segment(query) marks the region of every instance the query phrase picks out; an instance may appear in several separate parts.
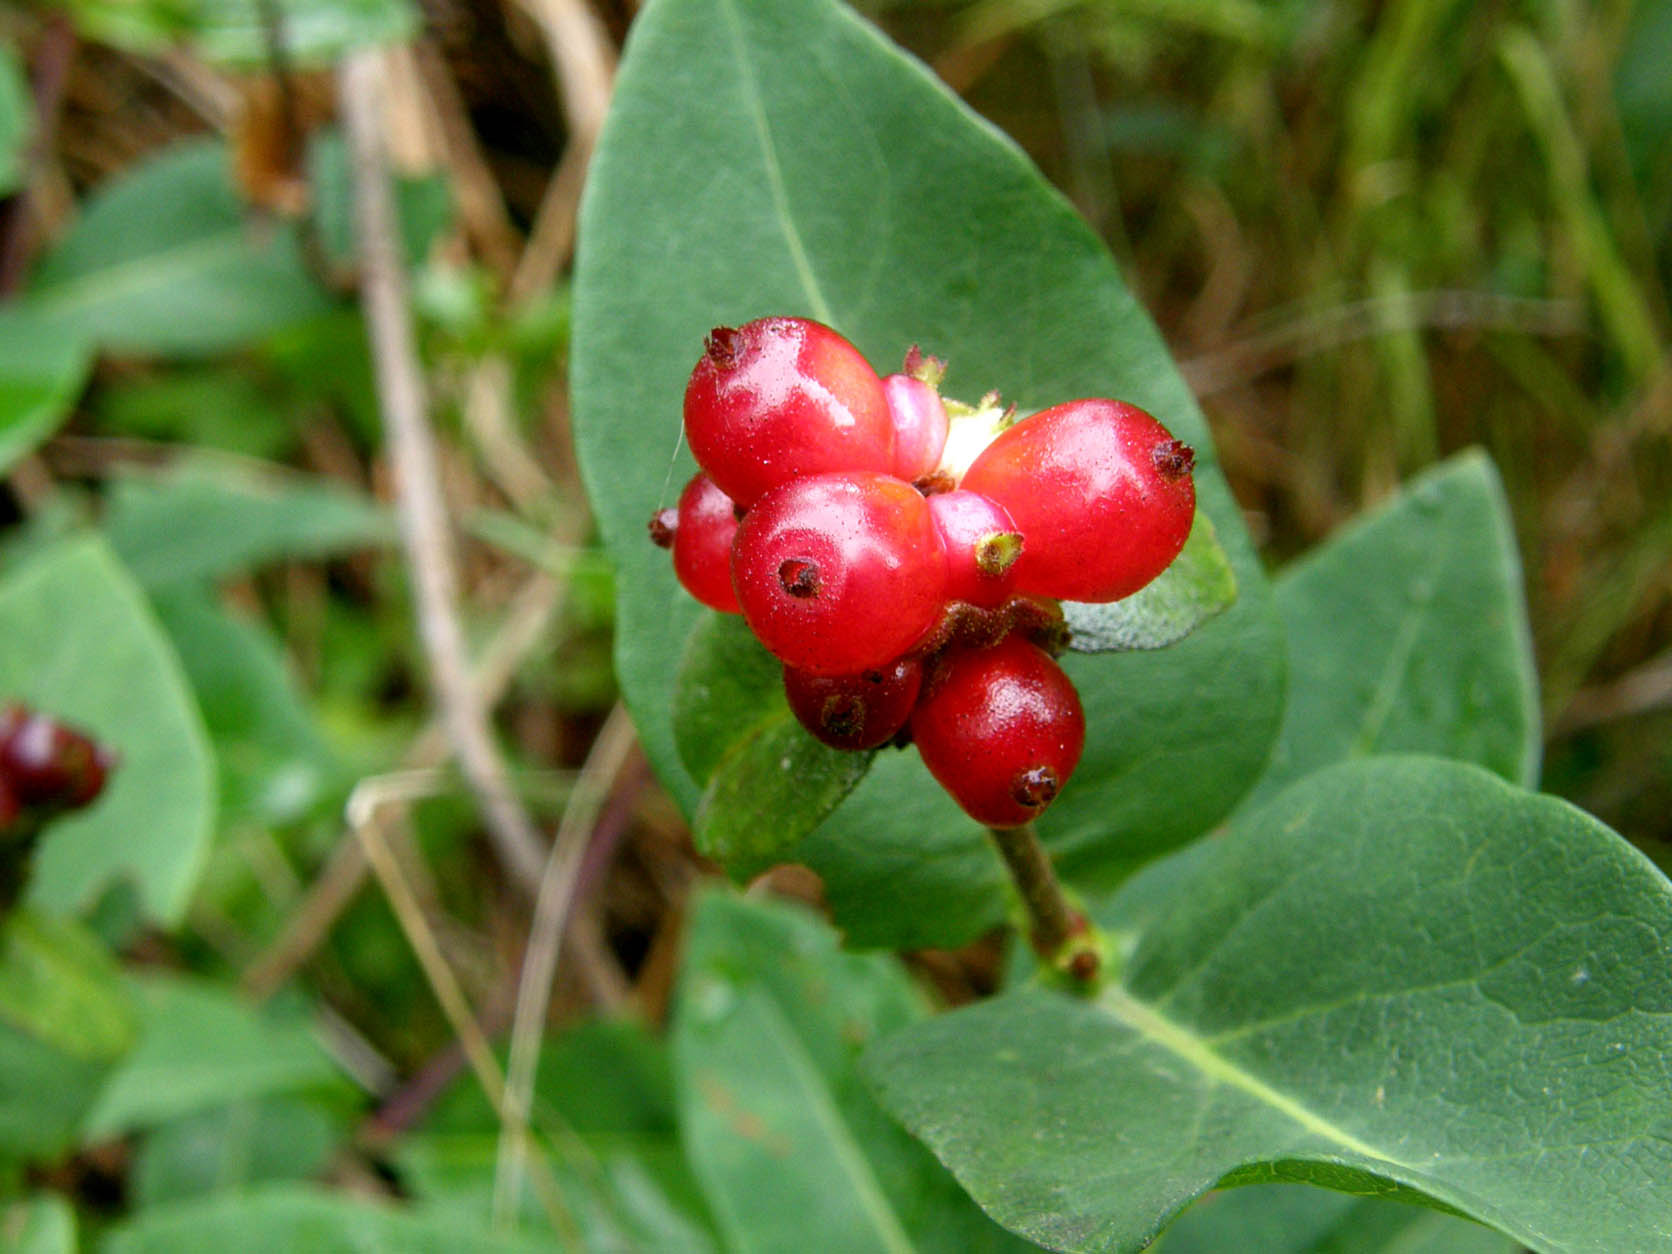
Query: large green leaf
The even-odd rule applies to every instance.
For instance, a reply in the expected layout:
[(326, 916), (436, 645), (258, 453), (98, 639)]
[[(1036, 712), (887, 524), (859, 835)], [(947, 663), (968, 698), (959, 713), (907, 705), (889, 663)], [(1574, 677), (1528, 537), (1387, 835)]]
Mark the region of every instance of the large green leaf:
[(886, 1104), (933, 1147), (995, 1218), (1057, 1249), (1136, 1250), (1189, 1200), (1222, 1181), (1301, 1180), (1359, 1192), (1415, 1189), (1544, 1251), (1647, 1252), (1672, 1246), (1672, 942), (1672, 885), (1623, 839), (1563, 802), (1525, 793), (1477, 767), (1434, 759), (1377, 757), (1339, 765), (1307, 778), (1230, 829), (1139, 876), (1113, 902), (1107, 922), (1126, 957), (1121, 982), (1084, 1001), (1033, 986), (914, 1027), (880, 1044), (868, 1061)]
[[(271, 56), (262, 0), (55, 0), (75, 14), (78, 24), (91, 37), (144, 53), (159, 54), (184, 41), (203, 59), (242, 66), (264, 66)], [(275, 0), (274, 7), (280, 15), (285, 52), (292, 61), (308, 64), (328, 61), (364, 45), (401, 40), (413, 34), (420, 16), (412, 0)]]
[(132, 981), (143, 1020), (139, 1042), (112, 1076), (87, 1119), (86, 1137), (104, 1139), (231, 1103), (340, 1084), (340, 1074), (304, 1019), (250, 1008), (226, 988), (176, 976), (153, 974)]
[(675, 1069), (686, 1153), (707, 1194), (728, 1250), (966, 1251), (1026, 1248), (982, 1217), (933, 1159), (889, 1122), (856, 1074), (858, 1053), (868, 1040), (922, 1017), (925, 1008), (901, 968), (891, 957), (844, 955), (830, 931), (801, 909), (742, 900), (715, 892), (701, 898), (691, 925), (674, 1030)]
[(75, 1213), (67, 1201), (55, 1194), (39, 1193), (23, 1199), (0, 1205), (0, 1231), (4, 1236), (9, 1254), (76, 1254), (78, 1248)]
[(92, 359), (85, 347), (46, 322), (14, 309), (0, 311), (0, 474), (4, 472), (50, 435), (66, 416), (84, 386)]
[(0, 1168), (26, 1158), (57, 1155), (69, 1144), (98, 1091), (98, 1083), (135, 1040), (134, 1014), (113, 958), (77, 923), (23, 909), (12, 912), (0, 925)]
[(1540, 721), (1535, 672), (1514, 535), (1496, 472), (1484, 454), (1461, 455), (1416, 479), (1388, 506), (1353, 524), (1282, 574), (1275, 595), (1288, 634), (1292, 691), (1270, 768), (1250, 804), (1273, 794), (1289, 782), (1335, 761), (1375, 753), (1422, 752), (1474, 762), (1525, 786), (1536, 782), (1540, 748)]
[(293, 1185), (273, 1185), (180, 1204), (157, 1207), (112, 1230), (100, 1248), (103, 1254), (227, 1254), (294, 1254), (298, 1251), (351, 1251), (355, 1254), (455, 1254), (462, 1250), (490, 1254), (549, 1254), (551, 1244), (496, 1235), (479, 1224), (470, 1224), (415, 1208), (357, 1200), (344, 1194)]
[(315, 557), (389, 543), (395, 538), (392, 520), (377, 504), (333, 482), (298, 474), (260, 474), (218, 458), (200, 456), (161, 475), (126, 474), (114, 481), (105, 523), (112, 544), (141, 583), (154, 588), (224, 577), (287, 557)]
[(202, 355), (233, 347), (330, 308), (330, 300), (304, 269), (292, 229), (271, 224), (259, 230), (248, 221), (234, 191), (227, 147), (218, 141), (193, 140), (164, 151), (102, 189), (86, 206), (71, 232), (40, 261), (24, 308), (50, 325), (63, 337), (93, 342), (117, 352)]
[[(915, 342), (951, 360), (953, 392), (973, 396), (995, 387), (1024, 408), (1110, 393), (1147, 407), (1199, 451), (1198, 495), (1233, 563), (1241, 592), (1237, 606), (1177, 647), (1158, 653), (1077, 659), (1071, 668), (1093, 719), (1085, 761), (1044, 828), (1075, 872), (1107, 880), (1201, 832), (1225, 813), (1261, 769), (1280, 713), (1282, 646), (1267, 587), (1214, 457), (1206, 426), (1153, 328), (1094, 236), (1015, 148), (972, 115), (925, 71), (834, 0), (660, 0), (636, 22), (583, 204), (572, 359), (579, 457), (604, 539), (619, 569), (618, 673), (650, 759), (675, 796), (694, 810), (700, 789), (678, 758), (669, 713), (681, 643), (700, 614), (644, 531), (693, 465), (679, 449), (682, 389), (710, 327), (772, 313), (811, 315), (838, 327), (884, 369)], [(828, 878), (844, 924), (877, 940), (951, 940), (998, 915), (1003, 897), (970, 883), (991, 861), (979, 830), (935, 802), (929, 775), (914, 765), (875, 771), (799, 854)], [(921, 888), (909, 918), (876, 913), (867, 885), (878, 861), (904, 860), (908, 846), (922, 850)], [(980, 901), (973, 916), (946, 903)]]
[(178, 660), (137, 586), (101, 540), (82, 538), (56, 544), (0, 579), (0, 699), (17, 699), (87, 731), (121, 757), (105, 793), (93, 807), (51, 826), (36, 856), (31, 899), (52, 909), (76, 909), (121, 876), (133, 880), (148, 916), (162, 923), (180, 920), (208, 847), (215, 808), (213, 764), (205, 732)]
[(304, 1181), (318, 1175), (348, 1135), (343, 1123), (316, 1104), (285, 1098), (237, 1102), (168, 1122), (148, 1132), (135, 1154), (129, 1186), (136, 1207), (149, 1207), (273, 1181)]

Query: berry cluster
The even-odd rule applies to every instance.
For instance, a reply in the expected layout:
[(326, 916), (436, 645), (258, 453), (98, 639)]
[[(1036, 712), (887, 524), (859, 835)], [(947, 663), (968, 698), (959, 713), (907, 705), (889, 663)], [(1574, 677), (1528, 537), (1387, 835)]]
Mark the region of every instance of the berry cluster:
[(1053, 657), (1067, 642), (1059, 601), (1107, 602), (1130, 596), (1160, 574), (1184, 546), (1194, 516), (1193, 453), (1146, 412), (1120, 402), (1090, 398), (1053, 406), (1016, 423), (991, 394), (974, 408), (941, 398), (944, 364), (912, 348), (901, 372), (880, 379), (856, 347), (827, 326), (800, 318), (773, 317), (711, 332), (684, 394), (684, 433), (702, 470), (650, 525), (653, 539), (671, 550), (680, 583), (705, 606), (740, 615), (782, 664), (789, 706), (812, 734), (838, 749), (863, 750), (910, 738), (933, 775), (971, 816), (992, 827), (1021, 827), (1045, 809), (1074, 770), (1084, 742), (1084, 716), (1076, 691)]
[(17, 703), (0, 708), (0, 837), (20, 832), (28, 834), (62, 813), (87, 807), (100, 795), (115, 761), (112, 755), (87, 736)]

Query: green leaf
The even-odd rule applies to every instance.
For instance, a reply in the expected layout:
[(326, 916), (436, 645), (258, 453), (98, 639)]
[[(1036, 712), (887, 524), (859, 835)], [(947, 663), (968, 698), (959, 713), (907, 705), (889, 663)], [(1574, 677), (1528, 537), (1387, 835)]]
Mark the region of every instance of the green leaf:
[[(1369, 1194), (1401, 1185), (1495, 1226), (1540, 1251), (1660, 1250), (1670, 1238), (1672, 1059), (1672, 886), (1624, 840), (1563, 802), (1522, 792), (1480, 768), (1436, 759), (1381, 757), (1342, 764), (1309, 777), (1230, 829), (1135, 879), (1112, 903), (1108, 923), (1126, 957), (1120, 983), (1084, 1001), (1033, 986), (911, 1028), (881, 1044), (867, 1061), (885, 1104), (933, 1147), (991, 1214), (1026, 1235), (1059, 1249), (1137, 1250), (1191, 1199), (1217, 1184), (1296, 1179)], [(1596, 1180), (1633, 1180), (1630, 1207)]]
[(0, 45), (0, 196), (7, 196), (18, 190), (27, 175), (27, 153), (34, 126), (34, 110), (27, 80), (14, 50), (10, 46)]
[[(1099, 241), (1023, 156), (914, 63), (834, 0), (747, 4), (731, 0), (661, 0), (637, 21), (582, 208), (572, 360), (578, 453), (602, 536), (618, 568), (617, 674), (654, 768), (689, 812), (701, 788), (679, 759), (670, 714), (680, 640), (700, 615), (643, 529), (692, 466), (680, 449), (681, 395), (709, 328), (766, 314), (806, 314), (836, 326), (885, 370), (914, 342), (951, 361), (954, 389), (968, 396), (996, 387), (1026, 410), (1077, 396), (1114, 395), (1147, 408), (1199, 451), (1198, 496), (1237, 572), (1238, 604), (1173, 650), (1090, 659), (1072, 670), (1093, 720), (1082, 767), (1044, 830), (1078, 875), (1105, 882), (1200, 833), (1224, 815), (1262, 768), (1281, 710), (1282, 643), (1266, 585), (1193, 399)], [(969, 936), (1003, 912), (980, 829), (931, 801), (938, 788), (920, 768), (884, 770), (879, 768), (797, 853), (831, 883), (841, 923), (877, 943), (950, 941)], [(921, 894), (906, 915), (873, 909), (874, 868), (922, 851)], [(977, 899), (975, 915), (944, 905)]]
[(1221, 1254), (1236, 1250), (1258, 1251), (1262, 1254), (1518, 1254), (1519, 1244), (1487, 1227), (1424, 1207), (1292, 1185), (1252, 1185), (1207, 1195), (1169, 1227), (1157, 1247), (1161, 1254)]
[(466, 1224), (413, 1207), (406, 1208), (355, 1200), (347, 1196), (294, 1185), (276, 1185), (148, 1210), (112, 1230), (101, 1247), (102, 1254), (222, 1254), (231, 1249), (243, 1254), (293, 1254), (301, 1250), (352, 1251), (356, 1254), (455, 1254), (463, 1249), (486, 1254), (550, 1254), (550, 1243), (494, 1235), (479, 1224)]
[(341, 1082), (339, 1073), (305, 1020), (254, 1010), (226, 988), (182, 977), (154, 974), (132, 981), (143, 1019), (140, 1041), (111, 1078), (86, 1122), (88, 1140), (105, 1139), (215, 1107), (277, 1094), (292, 1094)]
[(786, 711), (781, 665), (771, 657), (738, 615), (709, 612), (700, 618), (688, 637), (673, 693), (672, 724), (678, 751), (693, 780), (705, 785), (728, 752), (762, 723), (779, 719)]
[(84, 347), (48, 324), (14, 309), (0, 311), (0, 474), (4, 472), (51, 435), (70, 410), (85, 385), (92, 358)]
[[(86, 36), (134, 51), (159, 55), (185, 40), (197, 56), (212, 62), (249, 68), (265, 66), (270, 56), (261, 0), (56, 0), (72, 12)], [(312, 66), (334, 60), (361, 46), (405, 40), (418, 30), (419, 15), (411, 0), (277, 0), (286, 54), (292, 62)]]
[[(699, 1254), (717, 1248), (711, 1221), (679, 1146), (671, 1069), (665, 1040), (633, 1021), (589, 1021), (545, 1043), (537, 1073), (532, 1123), (549, 1146), (548, 1161), (575, 1231), (584, 1250), (664, 1250), (671, 1254)], [(500, 1124), (473, 1077), (465, 1077), (440, 1099), (421, 1131), (403, 1138), (396, 1158), (406, 1185), (431, 1206), (485, 1223), (491, 1219)], [(546, 1213), (530, 1190), (520, 1213), (525, 1222), (544, 1222)]]
[(78, 1254), (75, 1213), (68, 1202), (55, 1194), (39, 1193), (24, 1199), (0, 1204), (0, 1233), (5, 1238), (8, 1254)]
[(873, 755), (831, 749), (809, 735), (790, 712), (784, 696), (781, 665), (765, 651), (738, 615), (708, 613), (692, 629), (679, 670), (672, 714), (675, 739), (687, 770), (706, 785), (693, 822), (698, 850), (722, 863), (734, 877), (745, 878), (785, 859), (787, 853), (843, 800), (864, 775)]
[(1291, 694), (1277, 748), (1255, 798), (1264, 799), (1295, 779), (1339, 760), (1376, 753), (1424, 752), (1476, 763), (1524, 786), (1536, 783), (1540, 750), (1540, 719), (1535, 672), (1514, 535), (1497, 474), (1486, 456), (1473, 452), (1454, 458), (1413, 481), (1391, 504), (1349, 527), (1284, 572), (1277, 584), (1277, 603), (1289, 636)]
[(133, 1199), (138, 1207), (149, 1207), (273, 1181), (305, 1181), (321, 1172), (346, 1135), (338, 1120), (317, 1106), (290, 1099), (239, 1102), (155, 1127), (145, 1138), (135, 1156), (130, 1181)]
[(691, 927), (672, 1036), (684, 1142), (729, 1250), (878, 1250), (963, 1252), (1025, 1248), (987, 1221), (927, 1154), (889, 1121), (857, 1077), (857, 1054), (868, 1040), (920, 1018), (925, 1011), (910, 981), (892, 957), (844, 955), (829, 930), (800, 908), (745, 901), (713, 891), (700, 898)]
[(1064, 602), (1063, 610), (1073, 634), (1070, 646), (1074, 651), (1091, 653), (1161, 649), (1180, 642), (1208, 620), (1229, 608), (1236, 601), (1236, 575), (1223, 549), (1219, 546), (1211, 518), (1198, 512), (1184, 548), (1163, 574), (1135, 595), (1107, 604)]
[(0, 1163), (59, 1154), (70, 1144), (96, 1093), (98, 1083), (135, 1040), (134, 1014), (114, 961), (94, 937), (75, 922), (22, 909), (14, 911), (0, 924)]
[(383, 508), (331, 481), (290, 473), (259, 474), (219, 458), (200, 455), (160, 475), (126, 474), (113, 481), (104, 524), (114, 547), (140, 581), (152, 589), (213, 580), (286, 558), (319, 557), (393, 542), (393, 522)]
[(212, 742), (218, 767), (221, 823), (252, 821), (265, 825), (289, 824), (315, 811), (347, 786), (346, 770), (328, 745), (287, 664), (277, 640), (261, 625), (233, 614), (197, 589), (177, 588), (153, 595), (153, 603), (194, 688)]
[(104, 795), (87, 811), (58, 820), (48, 831), (36, 857), (30, 899), (49, 909), (70, 910), (85, 904), (118, 877), (133, 881), (148, 917), (166, 925), (180, 920), (209, 845), (215, 808), (213, 763), (205, 732), (179, 662), (137, 586), (101, 540), (82, 537), (53, 545), (0, 580), (0, 697), (17, 699), (85, 730), (120, 756)]
[(194, 140), (174, 146), (101, 189), (84, 208), (72, 231), (40, 261), (23, 309), (65, 338), (94, 342), (115, 352), (193, 356), (211, 354), (244, 344), (281, 327), (326, 311), (332, 303), (303, 268), (292, 229), (269, 224), (263, 231), (248, 222), (234, 192), (227, 148), (220, 141)]

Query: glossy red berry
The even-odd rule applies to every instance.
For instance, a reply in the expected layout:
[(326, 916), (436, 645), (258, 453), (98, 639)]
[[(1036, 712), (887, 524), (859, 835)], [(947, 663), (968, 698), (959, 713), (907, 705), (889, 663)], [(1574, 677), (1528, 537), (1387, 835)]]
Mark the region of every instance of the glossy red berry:
[(888, 665), (909, 651), (936, 621), (945, 597), (946, 561), (924, 497), (903, 481), (881, 473), (847, 472), (797, 478), (762, 497), (741, 521), (731, 557), (733, 582), (744, 617), (764, 646), (786, 664), (818, 675), (848, 675)]
[(996, 607), (1012, 595), (1014, 584), (1012, 573), (1025, 541), (1004, 509), (980, 493), (957, 490), (927, 497), (930, 510), (947, 555), (948, 569), (947, 599), (986, 608)]
[(882, 382), (857, 348), (832, 329), (803, 318), (775, 317), (756, 320), (737, 328), (715, 327), (689, 380), (684, 401), (685, 434), (696, 459), (726, 494), (746, 509), (769, 490), (799, 476), (846, 470), (891, 471), (894, 454), (893, 424)]
[(30, 808), (73, 809), (87, 806), (102, 792), (113, 759), (88, 737), (45, 716), (13, 705), (0, 714), (0, 772), (17, 804)]
[(893, 473), (902, 480), (915, 481), (929, 475), (939, 463), (948, 436), (949, 420), (937, 388), (923, 378), (907, 373), (897, 373), (885, 377), (882, 381), (894, 426), (895, 447)]
[(877, 748), (894, 738), (909, 720), (921, 687), (922, 665), (916, 658), (902, 658), (890, 665), (853, 675), (819, 676), (787, 666), (784, 671), (785, 692), (791, 709), (804, 727), (823, 743), (839, 749), (859, 751)]
[(707, 475), (700, 472), (689, 481), (681, 495), (669, 538), (676, 575), (687, 591), (706, 606), (724, 612), (741, 612), (731, 583), (730, 562), (731, 545), (739, 523), (733, 501), (721, 491)]
[(1027, 542), (1012, 574), (1017, 592), (1067, 600), (1106, 602), (1128, 597), (1158, 576), (1182, 549), (1194, 518), (1193, 452), (1150, 415), (1134, 406), (1112, 400), (1086, 399), (1058, 405), (1035, 414), (1000, 434), (972, 463), (959, 486), (987, 496), (1004, 507)]
[(1085, 716), (1073, 683), (1048, 655), (1014, 633), (990, 648), (948, 654), (929, 678), (911, 720), (912, 736), (929, 771), (971, 817), (988, 826), (1003, 828), (1025, 825), (1044, 811), (1070, 777), (1079, 760), (1084, 742)]

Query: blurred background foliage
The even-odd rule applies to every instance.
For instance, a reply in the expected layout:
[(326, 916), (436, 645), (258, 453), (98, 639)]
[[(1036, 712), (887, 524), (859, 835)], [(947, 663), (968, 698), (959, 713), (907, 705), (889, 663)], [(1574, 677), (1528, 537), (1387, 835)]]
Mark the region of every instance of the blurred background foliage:
[[(258, 1078), (203, 1095), (107, 1094), (92, 1124), (114, 1139), (35, 1178), (114, 1214), (126, 1200), (188, 1197), (226, 1182), (336, 1174), (375, 1192), (365, 1160), (331, 1154), (354, 1115), (341, 1074), (381, 1096), (365, 1144), (415, 1126), (466, 1064), (413, 956), (411, 928), (376, 890), (340, 815), (358, 780), (387, 774), (385, 833), (416, 905), (491, 1036), (509, 1023), (530, 908), (490, 855), (461, 781), (421, 773), (439, 761), (404, 567), (392, 555), (391, 487), (350, 258), (345, 156), (334, 127), (331, 61), (351, 46), (396, 39), (387, 122), (447, 501), (463, 537), (460, 602), (516, 786), (547, 828), (564, 809), (613, 706), (610, 569), (593, 546), (568, 438), (566, 285), (579, 180), (634, 5), (547, 0), (286, 0), (285, 55), (275, 62), (269, 9), (254, 0), (45, 0), (0, 7), (0, 573), (51, 560), (66, 536), (103, 535), (179, 654), (214, 751), (214, 819), (196, 888), (173, 928), (126, 889), (82, 901), (97, 932), (139, 966), (196, 973), (140, 980), (136, 1013), (202, 1023), (202, 1041), (266, 1058)], [(1548, 727), (1545, 786), (1594, 812), (1667, 866), (1672, 840), (1672, 0), (1128, 0), (984, 0), (954, 4), (867, 2), (862, 8), (1028, 152), (1108, 243), (1208, 410), (1229, 479), (1274, 568), (1440, 457), (1481, 444), (1502, 470), (1519, 534)], [(665, 1016), (689, 887), (701, 872), (677, 811), (630, 758), (613, 792), (609, 855), (588, 868), (555, 1011), (629, 1004)], [(411, 1180), (480, 1186), (480, 1117), (455, 1102), (403, 1159)], [(956, 1000), (988, 986), (998, 952), (992, 943), (959, 955), (923, 955), (918, 968)], [(287, 1029), (304, 1005), (324, 1012), (331, 1067)], [(628, 1130), (667, 1139), (660, 1106)], [(204, 1066), (186, 1057), (152, 1059), (156, 1076)], [(299, 1150), (275, 1159), (260, 1128)], [(792, 870), (778, 887), (817, 896)]]

